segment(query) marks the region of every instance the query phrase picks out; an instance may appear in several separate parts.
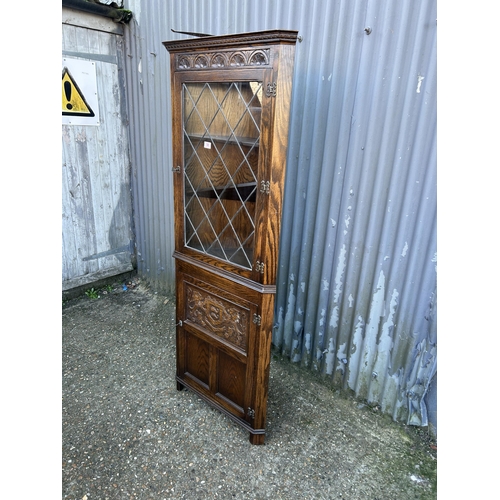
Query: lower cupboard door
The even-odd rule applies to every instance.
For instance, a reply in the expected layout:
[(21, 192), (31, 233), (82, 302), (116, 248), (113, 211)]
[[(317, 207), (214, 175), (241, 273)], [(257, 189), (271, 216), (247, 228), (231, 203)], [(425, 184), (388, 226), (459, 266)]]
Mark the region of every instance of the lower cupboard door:
[(215, 287), (190, 276), (185, 275), (177, 283), (183, 287), (182, 298), (182, 307), (183, 313), (182, 326), (178, 326), (177, 359), (177, 375), (180, 383), (193, 389), (208, 401), (213, 403), (222, 410), (252, 425), (252, 418), (247, 414), (252, 405), (254, 378), (253, 368), (255, 364), (253, 359), (256, 328), (252, 320), (258, 309), (256, 305), (233, 295), (225, 290)]

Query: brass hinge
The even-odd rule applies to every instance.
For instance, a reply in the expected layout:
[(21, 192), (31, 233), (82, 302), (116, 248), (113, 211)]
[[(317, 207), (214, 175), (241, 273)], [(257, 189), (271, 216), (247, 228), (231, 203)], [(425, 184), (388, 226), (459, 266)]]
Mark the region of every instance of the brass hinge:
[(277, 89), (277, 83), (275, 82), (271, 83), (268, 83), (267, 85), (266, 92), (266, 96), (269, 97), (276, 97)]
[(257, 260), (254, 267), (255, 267), (255, 271), (259, 272), (260, 274), (264, 274), (265, 263), (261, 262), (258, 260)]
[(264, 194), (269, 194), (270, 192), (270, 181), (266, 181), (262, 180), (261, 183), (260, 192)]
[(255, 410), (250, 408), (251, 407), (248, 407), (247, 414), (251, 419), (254, 419), (255, 417)]
[(255, 325), (260, 325), (261, 323), (261, 316), (257, 314), (254, 314), (253, 317), (253, 323), (257, 324)]

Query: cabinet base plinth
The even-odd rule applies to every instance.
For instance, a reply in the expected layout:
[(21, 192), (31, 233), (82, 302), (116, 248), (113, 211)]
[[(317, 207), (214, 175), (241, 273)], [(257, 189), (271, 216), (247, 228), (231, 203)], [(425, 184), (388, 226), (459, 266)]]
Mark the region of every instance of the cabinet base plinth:
[(186, 384), (182, 382), (182, 378), (176, 376), (178, 390), (188, 390), (194, 393), (211, 406), (217, 409), (226, 416), (249, 432), (249, 440), (252, 445), (260, 445), (264, 444), (265, 436), (265, 429), (254, 429), (244, 420), (234, 415), (216, 402), (210, 398), (209, 398), (188, 383)]

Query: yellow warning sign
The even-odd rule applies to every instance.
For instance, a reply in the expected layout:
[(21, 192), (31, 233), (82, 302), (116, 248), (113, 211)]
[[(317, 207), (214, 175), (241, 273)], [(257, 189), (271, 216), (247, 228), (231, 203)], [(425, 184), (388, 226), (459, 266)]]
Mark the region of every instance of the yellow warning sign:
[(93, 111), (86, 101), (85, 98), (69, 72), (67, 67), (64, 67), (62, 74), (62, 115), (71, 116), (79, 116), (94, 117), (95, 115)]

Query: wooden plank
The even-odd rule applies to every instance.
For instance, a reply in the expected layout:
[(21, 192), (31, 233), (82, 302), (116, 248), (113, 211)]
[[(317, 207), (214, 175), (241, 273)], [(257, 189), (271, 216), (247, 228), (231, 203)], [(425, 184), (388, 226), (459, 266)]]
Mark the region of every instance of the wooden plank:
[(117, 35), (124, 35), (124, 28), (122, 24), (114, 22), (113, 20), (100, 16), (93, 15), (85, 12), (77, 11), (62, 7), (62, 23), (68, 25), (111, 33)]
[[(80, 286), (80, 282), (88, 283), (90, 279), (101, 279), (101, 275), (114, 274), (130, 270), (132, 265), (130, 252), (109, 252), (114, 248), (132, 247), (132, 212), (130, 186), (128, 132), (123, 117), (125, 93), (120, 87), (118, 64), (102, 60), (95, 60), (97, 88), (101, 120), (97, 126), (73, 125), (63, 125), (62, 135), (63, 141), (63, 264), (62, 268), (64, 287)], [(114, 56), (119, 64), (124, 62), (118, 56), (117, 35), (63, 24), (63, 50), (80, 54)]]
[(63, 291), (71, 290), (71, 289), (90, 284), (113, 276), (117, 276), (124, 273), (129, 272), (133, 270), (133, 265), (129, 263), (127, 264), (121, 265), (114, 268), (104, 269), (106, 270), (99, 271), (82, 276), (78, 276), (74, 278), (63, 281), (62, 288)]

